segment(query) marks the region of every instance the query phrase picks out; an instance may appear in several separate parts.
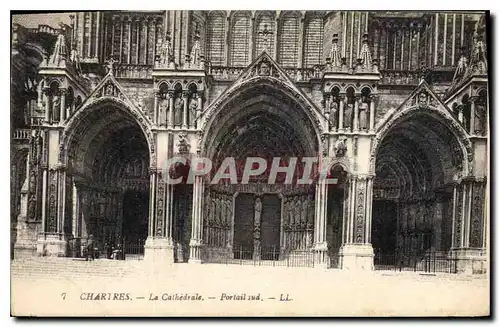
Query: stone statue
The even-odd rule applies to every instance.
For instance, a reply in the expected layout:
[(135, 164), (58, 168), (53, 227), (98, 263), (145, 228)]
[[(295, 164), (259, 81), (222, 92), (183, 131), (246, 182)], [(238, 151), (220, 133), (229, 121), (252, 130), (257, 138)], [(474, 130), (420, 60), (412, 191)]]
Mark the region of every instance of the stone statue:
[(346, 138), (340, 139), (340, 138), (335, 142), (334, 146), (335, 154), (336, 157), (343, 157), (347, 151), (346, 140)]
[(308, 206), (308, 201), (306, 197), (304, 197), (302, 204), (301, 221), (302, 223), (306, 224), (307, 220)]
[(160, 51), (159, 61), (160, 65), (164, 67), (168, 67), (173, 60), (173, 53), (170, 38), (170, 32), (166, 32), (165, 39), (162, 44)]
[(348, 129), (349, 129), (352, 127), (353, 109), (353, 103), (347, 103), (347, 105), (345, 107), (344, 113), (344, 117), (343, 126)]
[(300, 70), (297, 70), (296, 77), (296, 81), (301, 81), (302, 79), (302, 74)]
[(183, 116), (183, 111), (184, 99), (183, 99), (181, 94), (178, 94), (175, 100), (174, 105), (174, 125), (180, 125), (182, 124)]
[(254, 225), (259, 227), (261, 219), (262, 203), (260, 198), (256, 198), (254, 206)]
[(367, 95), (363, 95), (358, 109), (359, 111), (359, 128), (362, 130), (367, 130), (368, 128), (368, 116), (367, 118), (369, 108), (368, 99)]
[(336, 124), (338, 111), (338, 107), (337, 98), (334, 96), (332, 96), (332, 101), (330, 102), (329, 125), (329, 129), (331, 130), (335, 128), (336, 128)]
[(160, 94), (159, 114), (159, 125), (162, 126), (166, 126), (168, 122), (168, 121), (169, 99), (167, 93), (164, 93)]
[(194, 126), (196, 123), (197, 116), (198, 112), (198, 95), (195, 93), (194, 93), (191, 98), (189, 104), (189, 124), (190, 126)]
[(270, 74), (270, 68), (266, 60), (265, 60), (263, 61), (262, 61), (259, 67), (259, 75), (265, 76), (269, 76)]
[(483, 135), (484, 131), (484, 126), (485, 114), (486, 112), (485, 107), (482, 101), (477, 101), (474, 110), (474, 130), (475, 134), (479, 135)]
[(57, 93), (55, 94), (54, 94), (52, 99), (51, 114), (51, 120), (54, 121), (59, 121), (59, 116), (61, 108), (61, 102), (60, 97)]
[(254, 210), (255, 208), (254, 223), (254, 254), (253, 252), (254, 259), (260, 259), (260, 223), (262, 207), (262, 203), (260, 198), (258, 197), (255, 201)]

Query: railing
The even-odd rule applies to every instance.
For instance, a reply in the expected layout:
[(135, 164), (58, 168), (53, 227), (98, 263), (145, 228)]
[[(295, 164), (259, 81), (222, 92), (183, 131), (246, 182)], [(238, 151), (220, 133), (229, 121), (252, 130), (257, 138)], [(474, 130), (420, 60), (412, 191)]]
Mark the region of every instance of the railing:
[(418, 253), (386, 253), (376, 252), (375, 255), (374, 262), (375, 270), (407, 271), (431, 273), (457, 273), (457, 259), (440, 252), (427, 252), (422, 254)]
[[(93, 250), (95, 259), (133, 260), (143, 260), (144, 256), (144, 250), (145, 240), (140, 239), (138, 240), (129, 240), (125, 239), (120, 239), (115, 242), (106, 242), (102, 243), (94, 242), (94, 246)], [(73, 238), (68, 241), (68, 256), (76, 258), (88, 258), (93, 254), (89, 252), (88, 239), (86, 238)]]
[(15, 129), (12, 136), (13, 140), (25, 140), (30, 139), (31, 135), (31, 130), (29, 129)]
[(115, 74), (116, 78), (142, 79), (151, 78), (152, 70), (152, 64), (147, 65), (141, 64), (137, 65), (131, 64), (120, 64), (116, 69)]
[(420, 72), (416, 71), (400, 70), (382, 70), (380, 73), (381, 77), (380, 84), (391, 85), (418, 85), (420, 78)]
[[(208, 74), (213, 76), (214, 80), (226, 80), (231, 81), (236, 80), (241, 73), (247, 69), (247, 67), (233, 67), (211, 66), (208, 70)], [(320, 78), (322, 73), (318, 69), (310, 68), (284, 68), (284, 70), (289, 77), (293, 80), (297, 82), (306, 82), (313, 78)]]
[(206, 263), (235, 264), (240, 265), (263, 266), (288, 267), (314, 267), (315, 263), (315, 254), (311, 251), (304, 250), (282, 251), (279, 247), (261, 248), (260, 251), (254, 251), (253, 248), (238, 247), (234, 248), (232, 253), (229, 253), (223, 256), (206, 258)]

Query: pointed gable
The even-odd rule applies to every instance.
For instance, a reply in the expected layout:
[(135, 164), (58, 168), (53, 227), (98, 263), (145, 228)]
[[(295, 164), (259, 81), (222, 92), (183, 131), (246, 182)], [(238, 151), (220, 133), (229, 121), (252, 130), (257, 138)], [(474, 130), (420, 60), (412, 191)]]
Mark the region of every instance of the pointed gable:
[(93, 102), (102, 97), (112, 97), (120, 100), (132, 107), (136, 107), (133, 103), (127, 96), (119, 82), (115, 78), (112, 73), (108, 73), (102, 81), (100, 82), (83, 103), (82, 108), (86, 106), (89, 102)]
[(435, 108), (447, 114), (452, 115), (452, 111), (444, 104), (432, 89), (426, 81), (422, 79), (417, 87), (411, 94), (399, 107), (396, 111), (399, 111), (405, 108), (417, 106), (424, 108), (431, 107)]
[(423, 78), (417, 87), (403, 103), (395, 110), (390, 111), (382, 120), (377, 123), (377, 131), (385, 130), (389, 128), (397, 117), (400, 117), (411, 111), (426, 110), (436, 111), (451, 123), (465, 135), (466, 133), (462, 125), (451, 109), (444, 104), (424, 79)]
[(280, 81), (280, 84), (290, 90), (296, 98), (301, 98), (302, 102), (305, 102), (307, 109), (311, 110), (315, 113), (317, 117), (323, 117), (323, 115), (309, 98), (296, 86), (294, 82), (286, 73), (269, 55), (266, 51), (263, 51), (246, 70), (243, 71), (238, 77), (211, 105), (207, 107), (206, 112), (210, 111), (210, 108), (217, 107), (221, 104), (226, 97), (234, 93), (237, 89), (251, 80), (258, 79), (276, 79)]

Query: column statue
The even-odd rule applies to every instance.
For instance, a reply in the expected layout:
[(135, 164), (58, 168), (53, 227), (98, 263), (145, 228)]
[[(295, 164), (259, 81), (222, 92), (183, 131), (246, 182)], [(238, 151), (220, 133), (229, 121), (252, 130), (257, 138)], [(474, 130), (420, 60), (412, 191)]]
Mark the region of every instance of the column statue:
[(174, 125), (179, 127), (182, 123), (183, 119), (183, 110), (184, 100), (181, 93), (177, 94), (175, 98), (174, 105)]
[(197, 93), (193, 93), (189, 101), (189, 126), (194, 127), (196, 126), (196, 122), (198, 111), (198, 97)]
[(61, 104), (61, 99), (58, 93), (54, 93), (52, 97), (52, 100), (50, 112), (50, 121), (53, 122), (59, 121), (60, 110)]
[(350, 130), (352, 126), (353, 116), (354, 107), (353, 103), (349, 102), (347, 102), (344, 111), (344, 116), (343, 125), (346, 129)]
[(474, 111), (474, 133), (478, 135), (483, 135), (485, 130), (484, 127), (484, 123), (486, 111), (486, 107), (481, 98), (480, 98), (476, 101)]
[(337, 128), (336, 123), (337, 123), (338, 107), (338, 100), (337, 96), (333, 95), (332, 94), (332, 98), (330, 102), (329, 124), (329, 130), (333, 130)]
[(359, 113), (359, 126), (360, 130), (367, 130), (368, 128), (368, 112), (369, 108), (368, 99), (366, 95), (362, 95), (361, 102), (358, 107)]
[(258, 196), (255, 201), (254, 208), (254, 248), (253, 255), (254, 259), (260, 259), (260, 224), (261, 218), (262, 204), (261, 200)]
[(160, 95), (159, 114), (159, 125), (162, 126), (167, 126), (168, 121), (168, 117), (169, 104), (168, 93), (161, 93)]

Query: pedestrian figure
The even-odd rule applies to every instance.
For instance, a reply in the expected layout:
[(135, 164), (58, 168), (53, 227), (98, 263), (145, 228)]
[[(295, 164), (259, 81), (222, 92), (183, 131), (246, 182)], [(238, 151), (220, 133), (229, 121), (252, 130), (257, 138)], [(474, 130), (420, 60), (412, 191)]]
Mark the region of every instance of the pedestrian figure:
[(90, 261), (89, 260), (93, 261), (95, 258), (95, 251), (94, 244), (93, 235), (89, 235), (87, 242), (86, 261)]

